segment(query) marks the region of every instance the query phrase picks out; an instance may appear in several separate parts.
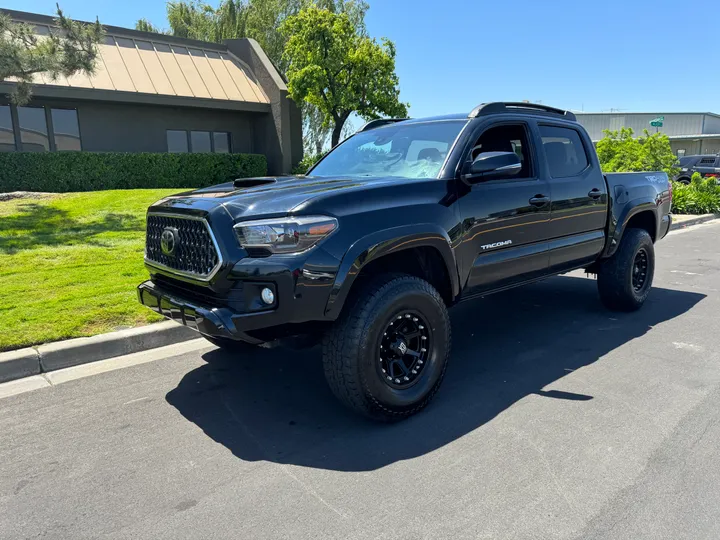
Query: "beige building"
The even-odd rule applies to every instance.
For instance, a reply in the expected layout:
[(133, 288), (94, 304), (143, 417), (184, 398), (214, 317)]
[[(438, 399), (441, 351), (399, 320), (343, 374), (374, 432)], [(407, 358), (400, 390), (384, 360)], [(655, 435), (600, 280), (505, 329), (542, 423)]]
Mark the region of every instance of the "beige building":
[[(35, 76), (34, 97), (26, 107), (16, 107), (5, 98), (15, 84), (12, 80), (0, 81), (0, 151), (50, 151), (73, 150), (104, 152), (228, 152), (265, 154), (270, 174), (287, 173), (302, 157), (302, 125), (299, 110), (289, 97), (284, 79), (258, 44), (250, 39), (228, 40), (221, 45), (104, 25), (106, 33), (94, 75), (78, 74), (53, 80), (43, 73)], [(14, 20), (30, 24), (38, 36), (48, 35), (53, 29), (53, 19), (47, 16), (2, 9)]]

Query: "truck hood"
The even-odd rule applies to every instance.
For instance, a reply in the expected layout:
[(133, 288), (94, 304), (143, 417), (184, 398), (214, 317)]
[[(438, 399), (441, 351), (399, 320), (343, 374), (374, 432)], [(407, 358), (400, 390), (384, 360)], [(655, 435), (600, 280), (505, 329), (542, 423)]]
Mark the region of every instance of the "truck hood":
[(319, 197), (332, 195), (339, 192), (358, 191), (379, 187), (383, 185), (395, 185), (409, 182), (402, 178), (341, 178), (287, 176), (277, 177), (249, 178), (183, 193), (169, 197), (157, 202), (150, 209), (154, 211), (167, 210), (178, 210), (201, 214), (226, 210), (234, 220), (263, 216), (273, 217), (290, 214), (299, 210), (310, 201)]

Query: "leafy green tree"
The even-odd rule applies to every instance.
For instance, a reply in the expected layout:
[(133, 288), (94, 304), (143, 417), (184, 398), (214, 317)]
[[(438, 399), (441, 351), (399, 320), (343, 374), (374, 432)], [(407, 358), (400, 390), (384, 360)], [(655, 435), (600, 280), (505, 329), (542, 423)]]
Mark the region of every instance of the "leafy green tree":
[[(167, 15), (171, 30), (171, 34), (178, 37), (202, 40), (204, 41), (219, 42), (224, 39), (221, 28), (228, 26), (232, 21), (224, 20), (222, 25), (218, 21), (217, 12), (223, 10), (223, 5), (216, 9), (209, 5), (195, 0), (172, 2), (167, 2)], [(236, 2), (229, 0), (231, 7), (228, 11), (235, 7)]]
[(407, 105), (399, 101), (398, 77), (395, 72), (395, 47), (391, 41), (384, 39), (381, 44), (357, 31), (347, 13), (337, 13), (311, 5), (283, 22), (280, 30), (287, 40), (283, 56), (288, 66), (287, 73), (289, 92), (295, 101), (305, 101), (317, 107), (324, 116), (324, 126), (332, 126), (332, 146), (338, 144), (345, 122), (353, 112), (366, 119), (376, 118), (383, 114), (391, 116), (407, 116)]
[(142, 18), (137, 21), (135, 25), (135, 29), (140, 31), (158, 33), (166, 33), (144, 18)]
[(65, 17), (61, 9), (57, 6), (56, 28), (51, 28), (50, 36), (38, 36), (29, 24), (14, 22), (6, 14), (0, 14), (0, 80), (12, 79), (17, 83), (10, 97), (13, 102), (20, 105), (27, 103), (31, 99), (33, 78), (35, 74), (42, 73), (54, 81), (61, 75), (68, 77), (79, 72), (90, 74), (94, 73), (98, 51), (97, 47), (103, 35), (103, 30), (98, 20), (93, 24), (87, 24), (74, 21)]
[[(169, 33), (175, 36), (219, 43), (224, 40), (248, 37), (255, 39), (278, 68), (284, 72), (287, 67), (283, 62), (283, 55), (286, 39), (279, 30), (280, 26), (285, 19), (296, 14), (304, 7), (315, 5), (335, 13), (346, 13), (357, 31), (366, 34), (364, 19), (369, 6), (365, 0), (221, 0), (217, 8), (200, 0), (181, 0), (167, 2), (167, 15), (170, 26)], [(146, 19), (139, 19), (136, 24), (136, 29), (145, 31), (160, 32), (158, 28)]]
[(659, 171), (665, 171), (672, 179), (677, 173), (677, 159), (671, 148), (669, 138), (663, 133), (650, 134), (647, 129), (643, 130), (643, 135), (636, 138), (632, 129), (623, 127), (619, 130), (604, 130), (605, 137), (597, 143), (597, 154), (604, 172)]

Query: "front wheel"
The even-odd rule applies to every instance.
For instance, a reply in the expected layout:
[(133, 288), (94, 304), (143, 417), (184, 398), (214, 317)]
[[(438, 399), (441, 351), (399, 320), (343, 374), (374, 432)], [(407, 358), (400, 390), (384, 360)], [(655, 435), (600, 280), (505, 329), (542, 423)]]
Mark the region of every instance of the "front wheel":
[(323, 361), (326, 378), (333, 393), (346, 405), (357, 412), (374, 419), (388, 422), (404, 419), (421, 410), (430, 402), (442, 382), (448, 359), (451, 341), (450, 321), (445, 304), (439, 293), (427, 282), (416, 277), (405, 275), (386, 275), (367, 282), (349, 300), (341, 316), (325, 336), (323, 342)]
[(645, 301), (652, 286), (655, 264), (654, 246), (649, 233), (643, 229), (629, 228), (623, 235), (619, 248), (613, 256), (601, 263), (598, 273), (598, 287), (601, 300), (607, 308), (617, 311), (633, 311), (639, 309)]

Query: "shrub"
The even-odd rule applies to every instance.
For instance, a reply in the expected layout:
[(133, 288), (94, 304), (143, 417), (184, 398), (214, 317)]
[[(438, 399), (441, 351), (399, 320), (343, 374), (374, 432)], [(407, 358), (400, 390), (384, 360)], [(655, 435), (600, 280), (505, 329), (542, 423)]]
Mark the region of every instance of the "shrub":
[(0, 192), (19, 191), (52, 192), (69, 192), (92, 191), (112, 189), (205, 187), (240, 177), (262, 176), (266, 174), (267, 165), (265, 156), (253, 154), (117, 153), (70, 152), (34, 153), (30, 152), (0, 153)]
[(306, 154), (301, 161), (297, 164), (293, 170), (293, 174), (303, 175), (306, 174), (309, 169), (323, 157), (323, 154), (311, 155), (313, 154)]
[(715, 213), (720, 212), (720, 187), (715, 178), (711, 178), (703, 179), (698, 172), (693, 174), (690, 184), (686, 185), (678, 182), (673, 182), (673, 195), (672, 212), (680, 214), (698, 214)]
[(650, 134), (647, 129), (643, 130), (643, 134), (636, 138), (631, 128), (621, 128), (621, 130), (604, 130), (605, 137), (598, 142), (596, 148), (603, 172), (661, 171), (666, 172), (670, 178), (675, 177), (679, 170), (677, 159), (671, 148), (668, 136), (662, 133)]

